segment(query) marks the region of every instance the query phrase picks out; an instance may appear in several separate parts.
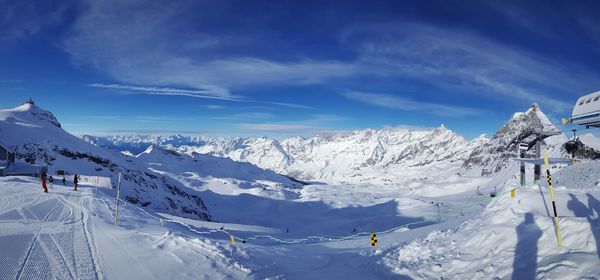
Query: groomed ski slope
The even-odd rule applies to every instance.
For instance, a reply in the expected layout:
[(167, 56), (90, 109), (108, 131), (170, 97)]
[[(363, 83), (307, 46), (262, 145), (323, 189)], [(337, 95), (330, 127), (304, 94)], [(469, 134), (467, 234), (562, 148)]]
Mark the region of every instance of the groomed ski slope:
[[(600, 260), (598, 253), (598, 207), (589, 197), (600, 198), (600, 175), (592, 171), (600, 169), (600, 162), (588, 162), (565, 168), (552, 170), (563, 238), (563, 249), (557, 249), (549, 196), (545, 184), (518, 188), (516, 199), (505, 193), (517, 184), (518, 164), (513, 164), (492, 177), (445, 176), (398, 186), (359, 185), (355, 186), (312, 185), (299, 189), (279, 189), (296, 195), (282, 195), (278, 192), (256, 190), (230, 180), (218, 193), (223, 179), (192, 176), (201, 184), (184, 180), (200, 191), (220, 222), (205, 222), (154, 212), (121, 202), (119, 227), (114, 225), (115, 191), (84, 186), (74, 193), (70, 186), (54, 185), (48, 194), (43, 193), (38, 179), (23, 177), (0, 177), (0, 247), (8, 249), (0, 251), (0, 279), (387, 279), (411, 277), (418, 279), (511, 279), (515, 268), (517, 280), (528, 273), (534, 277), (552, 279), (600, 278)], [(371, 247), (369, 231), (377, 231), (378, 247)], [(499, 195), (493, 199), (487, 195), (497, 186)], [(476, 186), (481, 186), (482, 196), (475, 196)], [(441, 203), (439, 212), (432, 202)], [(237, 245), (230, 244), (232, 235)]]
[[(70, 186), (54, 185), (48, 194), (42, 193), (39, 179), (23, 177), (0, 178), (0, 246), (11, 249), (2, 251), (2, 279), (227, 279), (303, 279), (324, 277), (328, 279), (351, 279), (398, 278), (379, 262), (385, 252), (430, 232), (456, 226), (466, 218), (456, 213), (438, 220), (437, 207), (430, 204), (424, 194), (400, 197), (394, 188), (375, 186), (338, 186), (320, 185), (308, 186), (300, 191), (295, 199), (269, 192), (243, 193), (244, 185), (231, 182), (227, 188), (240, 188), (225, 194), (214, 193), (209, 188), (219, 188), (205, 177), (209, 189), (202, 194), (210, 205), (217, 204), (217, 216), (223, 218), (222, 222), (202, 222), (165, 214), (153, 213), (131, 204), (121, 203), (119, 227), (114, 225), (115, 190), (80, 186), (78, 192), (73, 192)], [(369, 232), (372, 228), (379, 231), (379, 247), (370, 247)], [(454, 189), (470, 180), (455, 178), (444, 184)], [(234, 235), (236, 246), (231, 245), (230, 235)], [(340, 188), (347, 188), (343, 196)], [(411, 226), (414, 221), (424, 223)], [(478, 206), (471, 210), (482, 209)]]
[(41, 192), (41, 187), (37, 179), (22, 177), (0, 178), (0, 248), (0, 279), (203, 279), (244, 278), (251, 271), (234, 261), (231, 249), (207, 239), (179, 235), (165, 227), (161, 226), (159, 221), (146, 217), (142, 209), (123, 204), (121, 210), (122, 224), (118, 227), (114, 226), (113, 214), (115, 201), (93, 187), (80, 186), (77, 192), (72, 191), (72, 186), (54, 185), (47, 194)]

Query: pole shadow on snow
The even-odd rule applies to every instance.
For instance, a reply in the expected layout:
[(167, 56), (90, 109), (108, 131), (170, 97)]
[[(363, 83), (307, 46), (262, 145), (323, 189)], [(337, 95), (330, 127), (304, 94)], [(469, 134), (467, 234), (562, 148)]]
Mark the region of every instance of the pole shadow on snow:
[[(587, 193), (588, 200), (589, 214), (587, 218), (591, 228), (595, 240), (598, 257), (600, 258), (600, 201), (593, 196), (589, 193)], [(597, 213), (594, 217), (594, 210)]]
[(537, 266), (538, 241), (542, 235), (542, 231), (535, 223), (533, 213), (529, 212), (524, 215), (524, 221), (516, 227), (517, 235), (517, 244), (515, 249), (513, 267), (512, 279), (516, 280), (535, 279)]
[(542, 196), (542, 201), (543, 201), (546, 212), (548, 217), (551, 217), (550, 214), (547, 203), (546, 202), (543, 192), (541, 188), (541, 184), (538, 184), (539, 191), (540, 193), (541, 198)]
[(589, 214), (592, 214), (590, 209), (574, 195), (570, 193), (569, 192), (570, 199), (567, 203), (567, 208), (572, 211), (575, 217), (587, 217), (591, 215)]
[[(582, 202), (574, 195), (569, 193), (570, 198), (571, 198), (567, 204), (567, 208), (573, 212), (576, 217), (585, 217), (589, 224), (596, 243), (596, 249), (599, 259), (600, 257), (600, 202), (594, 196), (589, 193), (586, 194), (588, 198), (588, 205), (586, 205)], [(593, 213), (596, 212), (596, 215)]]

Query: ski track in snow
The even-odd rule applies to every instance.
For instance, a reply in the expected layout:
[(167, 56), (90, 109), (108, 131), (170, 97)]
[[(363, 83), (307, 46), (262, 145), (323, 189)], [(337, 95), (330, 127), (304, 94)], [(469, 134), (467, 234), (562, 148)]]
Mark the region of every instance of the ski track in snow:
[[(12, 225), (19, 225), (13, 230), (0, 230), (0, 243), (8, 247), (0, 251), (0, 279), (103, 279), (97, 267), (92, 229), (88, 226), (89, 220), (83, 206), (88, 198), (81, 192), (73, 192), (69, 187), (55, 187), (46, 194), (41, 192), (41, 188), (29, 190), (25, 193), (4, 197), (0, 206), (4, 211), (0, 216), (0, 226), (8, 228)], [(24, 205), (10, 211), (6, 208), (19, 204)]]

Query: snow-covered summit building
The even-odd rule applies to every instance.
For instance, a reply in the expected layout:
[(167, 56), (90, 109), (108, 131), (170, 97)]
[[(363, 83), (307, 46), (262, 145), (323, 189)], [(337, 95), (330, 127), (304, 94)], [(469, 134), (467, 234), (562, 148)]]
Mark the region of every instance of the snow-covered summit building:
[(3, 144), (4, 149), (14, 154), (15, 162), (3, 170), (6, 176), (39, 176), (40, 172), (45, 171), (49, 174), (56, 174), (59, 170), (71, 174), (87, 176), (111, 178), (112, 182), (117, 182), (118, 175), (122, 173), (122, 192), (123, 198), (132, 204), (136, 204), (142, 207), (149, 207), (154, 211), (200, 220), (211, 220), (211, 215), (200, 197), (199, 191), (189, 188), (173, 179), (148, 169), (143, 161), (127, 156), (115, 151), (94, 146), (65, 131), (53, 113), (38, 106), (31, 100), (17, 107), (8, 109), (0, 109), (0, 140)]
[(7, 146), (0, 142), (0, 176), (6, 176), (6, 171), (13, 163), (14, 165), (15, 157), (14, 151)]

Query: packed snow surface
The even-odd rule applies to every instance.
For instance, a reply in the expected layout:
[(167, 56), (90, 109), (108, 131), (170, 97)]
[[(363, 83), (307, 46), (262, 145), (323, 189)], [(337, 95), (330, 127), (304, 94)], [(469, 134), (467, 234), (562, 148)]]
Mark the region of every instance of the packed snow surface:
[[(551, 169), (563, 247), (557, 247), (552, 205), (546, 178), (532, 183), (532, 166), (527, 167), (527, 186), (518, 186), (519, 164), (512, 159), (511, 151), (493, 152), (515, 133), (536, 125), (550, 132), (555, 129), (539, 109), (518, 113), (489, 141), (485, 136), (469, 142), (444, 127), (428, 130), (367, 130), (306, 139), (298, 138), (276, 141), (264, 138), (208, 139), (177, 137), (157, 138), (160, 143), (139, 142), (139, 149), (104, 148), (99, 142), (107, 139), (84, 137), (85, 141), (64, 132), (53, 114), (31, 105), (0, 111), (0, 144), (16, 151), (18, 163), (32, 162), (47, 165), (52, 175), (57, 169), (92, 177), (113, 178), (113, 188), (82, 185), (74, 192), (70, 175), (65, 185), (57, 179), (44, 194), (38, 178), (18, 176), (0, 178), (0, 279), (410, 279), (536, 279), (600, 279), (600, 161), (584, 161), (572, 166), (555, 165)], [(552, 156), (560, 156), (564, 134), (547, 140), (545, 147)], [(118, 172), (123, 174), (118, 220), (115, 226)], [(492, 166), (501, 168), (484, 176), (478, 171)], [(372, 246), (371, 234), (376, 234), (377, 246)], [(465, 160), (470, 160), (469, 171), (463, 168)], [(281, 173), (309, 181), (300, 182)]]
[(497, 278), (528, 279), (548, 278), (553, 279), (598, 279), (600, 275), (600, 187), (600, 162), (588, 162), (565, 168), (552, 177), (556, 179), (554, 190), (562, 240), (562, 247), (558, 248), (548, 184), (544, 182), (517, 188), (516, 197), (512, 198), (507, 194), (501, 196), (489, 203), (481, 215), (464, 223), (458, 228), (431, 232), (427, 237), (416, 240), (389, 253), (381, 261), (395, 272), (417, 278), (435, 279), (446, 278), (493, 279)]

